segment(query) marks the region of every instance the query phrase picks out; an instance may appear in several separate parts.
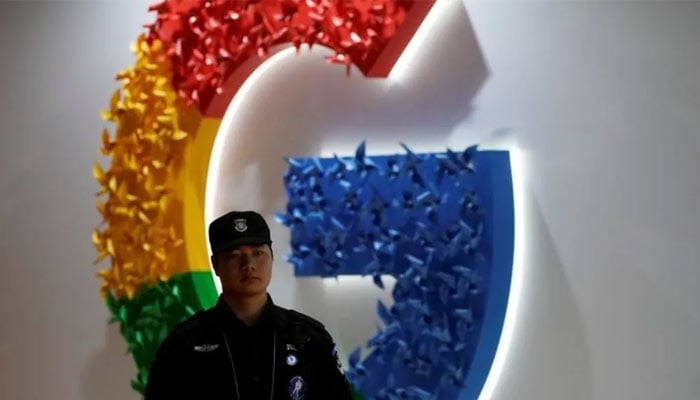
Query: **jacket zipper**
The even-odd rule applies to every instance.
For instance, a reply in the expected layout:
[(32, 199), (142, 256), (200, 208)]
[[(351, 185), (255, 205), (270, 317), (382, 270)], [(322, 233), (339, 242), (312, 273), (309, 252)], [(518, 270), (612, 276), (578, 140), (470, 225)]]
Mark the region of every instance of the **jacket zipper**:
[(222, 330), (222, 335), (223, 335), (228, 354), (229, 359), (231, 364), (233, 373), (235, 389), (236, 393), (236, 398), (237, 400), (241, 400), (239, 390), (239, 388), (235, 366), (231, 352), (231, 351), (227, 337), (225, 333), (226, 332)]
[(270, 400), (274, 400), (274, 396), (275, 376), (276, 361), (277, 335), (277, 331), (275, 330), (273, 334), (273, 348), (272, 369), (271, 391), (271, 393)]
[[(240, 397), (239, 386), (237, 378), (236, 370), (230, 347), (225, 331), (222, 330), (222, 334), (226, 347), (230, 363), (232, 367), (232, 371), (234, 379), (234, 383), (236, 392), (236, 400), (242, 400)], [(276, 363), (277, 331), (275, 330), (273, 334), (273, 347), (272, 368), (271, 393), (270, 400), (274, 400), (275, 373), (276, 367)]]

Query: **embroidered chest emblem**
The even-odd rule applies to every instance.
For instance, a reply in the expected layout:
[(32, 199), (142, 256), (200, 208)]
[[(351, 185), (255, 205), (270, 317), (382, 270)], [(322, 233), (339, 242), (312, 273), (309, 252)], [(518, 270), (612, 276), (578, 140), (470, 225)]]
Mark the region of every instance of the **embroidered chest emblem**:
[(194, 350), (198, 352), (209, 352), (214, 351), (219, 348), (219, 344), (203, 344), (201, 345), (196, 345), (194, 346)]

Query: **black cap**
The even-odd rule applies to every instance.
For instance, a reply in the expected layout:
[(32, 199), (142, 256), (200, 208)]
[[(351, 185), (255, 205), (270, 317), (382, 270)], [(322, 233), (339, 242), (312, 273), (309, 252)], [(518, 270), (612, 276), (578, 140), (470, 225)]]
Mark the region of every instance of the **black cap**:
[(216, 253), (220, 251), (236, 246), (244, 245), (271, 244), (270, 231), (265, 219), (258, 213), (253, 211), (232, 211), (212, 221), (209, 226), (209, 239), (212, 253)]

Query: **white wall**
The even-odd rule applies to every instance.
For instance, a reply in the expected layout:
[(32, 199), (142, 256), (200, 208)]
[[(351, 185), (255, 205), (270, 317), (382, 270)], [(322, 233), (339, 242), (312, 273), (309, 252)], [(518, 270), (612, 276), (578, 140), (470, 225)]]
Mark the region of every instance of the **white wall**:
[[(700, 195), (700, 134), (700, 46), (700, 3), (604, 2), (467, 2), (466, 6), (479, 46), (444, 35), (430, 49), (430, 62), (414, 69), (440, 72), (403, 85), (336, 80), (338, 71), (316, 67), (307, 54), (286, 67), (288, 77), (321, 74), (345, 93), (343, 105), (357, 107), (374, 98), (365, 108), (340, 109), (328, 105), (329, 92), (313, 90), (294, 80), (275, 91), (261, 81), (259, 102), (272, 102), (287, 113), (269, 121), (247, 116), (239, 126), (281, 128), (321, 106), (334, 117), (333, 124), (311, 119), (296, 129), (316, 130), (320, 142), (272, 143), (276, 152), (328, 151), (324, 144), (343, 146), (343, 135), (363, 130), (371, 135), (368, 149), (400, 140), (425, 149), (492, 140), (494, 131), (505, 127), (525, 151), (529, 218), (524, 295), (513, 348), (494, 398), (504, 399), (700, 399), (700, 315), (695, 308), (700, 302), (699, 248), (700, 212), (692, 206)], [(88, 237), (99, 220), (94, 208), (91, 163), (96, 158), (102, 124), (98, 115), (116, 86), (112, 77), (133, 60), (127, 46), (150, 16), (145, 13), (148, 2), (0, 3), (0, 178), (3, 273), (6, 277), (0, 297), (0, 318), (5, 322), (0, 343), (0, 399), (136, 399), (128, 386), (135, 369), (115, 326), (106, 325), (108, 313), (100, 301), (91, 261), (95, 254)], [(362, 333), (343, 331), (332, 309), (341, 297), (314, 281), (289, 283), (284, 272), (276, 276), (271, 289), (275, 298), (325, 319), (346, 344)], [(249, 171), (238, 180), (259, 174), (273, 177), (284, 164), (268, 155), (268, 162), (248, 160)], [(281, 206), (278, 183), (269, 181), (260, 193), (267, 212)], [(465, 32), (466, 14), (457, 14), (442, 26), (443, 32)], [(407, 99), (379, 114), (371, 112), (380, 100)], [(310, 302), (310, 293), (328, 296), (330, 307)], [(296, 87), (305, 97), (278, 95)], [(385, 115), (405, 115), (400, 124)]]
[(128, 47), (148, 18), (145, 12), (147, 1), (98, 3), (82, 2), (0, 2), (0, 190), (1, 194), (0, 223), (2, 231), (0, 250), (3, 279), (0, 294), (0, 319), (3, 324), (0, 339), (0, 399), (137, 399), (129, 384), (136, 370), (116, 325), (108, 326), (109, 313), (99, 298), (99, 285), (92, 262), (96, 254), (90, 242), (91, 229), (99, 223), (93, 195), (98, 189), (91, 176), (91, 163), (98, 159), (99, 135), (105, 124), (100, 120), (99, 111), (108, 106), (109, 95), (118, 87), (113, 76), (133, 61)]
[(700, 300), (700, 211), (694, 206), (700, 194), (700, 55), (700, 3), (617, 2), (497, 3), (467, 3), (492, 75), (475, 101), (475, 113), (453, 132), (457, 136), (504, 126), (513, 128), (527, 155), (529, 185), (534, 201), (529, 285), (526, 309), (510, 372), (498, 398), (583, 399), (700, 399), (700, 313), (696, 310)]

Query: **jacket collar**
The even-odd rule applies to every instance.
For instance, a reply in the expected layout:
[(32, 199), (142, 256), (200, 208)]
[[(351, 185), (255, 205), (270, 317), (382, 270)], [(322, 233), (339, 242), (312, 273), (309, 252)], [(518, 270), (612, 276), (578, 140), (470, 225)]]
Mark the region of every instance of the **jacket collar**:
[[(269, 293), (267, 295), (267, 301), (263, 309), (259, 319), (253, 326), (256, 327), (264, 327), (283, 328), (287, 323), (287, 317), (284, 309), (275, 305)], [(215, 313), (219, 316), (219, 320), (223, 322), (226, 327), (243, 328), (248, 327), (244, 322), (237, 318), (224, 299), (222, 293), (219, 298), (215, 307)]]

